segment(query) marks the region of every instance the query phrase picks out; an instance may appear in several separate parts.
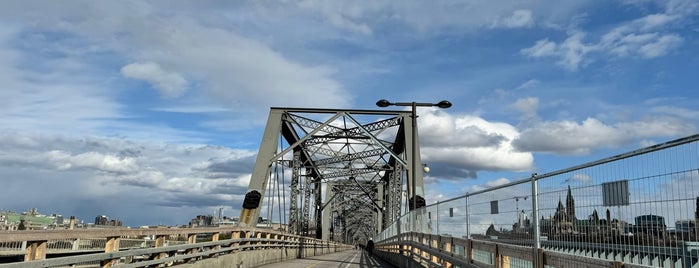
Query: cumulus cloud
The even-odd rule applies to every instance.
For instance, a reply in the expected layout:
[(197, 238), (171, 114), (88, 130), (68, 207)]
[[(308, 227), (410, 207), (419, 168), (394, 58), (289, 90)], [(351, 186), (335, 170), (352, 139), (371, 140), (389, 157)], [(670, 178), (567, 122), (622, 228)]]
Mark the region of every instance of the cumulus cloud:
[(122, 75), (131, 78), (143, 80), (147, 81), (155, 88), (161, 92), (161, 94), (167, 97), (176, 97), (182, 94), (186, 90), (187, 82), (180, 74), (163, 70), (159, 64), (152, 62), (138, 62), (129, 64), (121, 68)]
[(519, 136), (512, 143), (514, 147), (521, 151), (530, 152), (545, 152), (559, 154), (588, 154), (592, 150), (600, 148), (615, 148), (642, 139), (654, 137), (674, 137), (688, 135), (695, 131), (695, 125), (674, 118), (658, 116), (659, 117), (646, 118), (642, 121), (624, 122), (610, 125), (593, 118), (588, 118), (580, 123), (572, 121), (552, 121), (544, 122), (522, 131)]
[(421, 113), (418, 123), (421, 127), (420, 140), (423, 160), (432, 166), (431, 174), (435, 176), (442, 176), (455, 179), (464, 178), (476, 178), (476, 171), (489, 170), (498, 170), (521, 171), (530, 169), (533, 164), (533, 157), (530, 153), (518, 152), (512, 147), (511, 143), (519, 134), (516, 128), (506, 123), (487, 121), (479, 117), (470, 115), (452, 115), (433, 109)]

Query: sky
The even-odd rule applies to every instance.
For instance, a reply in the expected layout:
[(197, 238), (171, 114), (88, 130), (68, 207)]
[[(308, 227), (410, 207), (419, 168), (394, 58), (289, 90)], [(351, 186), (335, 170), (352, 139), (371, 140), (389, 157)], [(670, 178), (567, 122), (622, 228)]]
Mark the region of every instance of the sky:
[(535, 172), (542, 174), (697, 133), (698, 126), (699, 4), (696, 0), (538, 1), (312, 1), (16, 1), (4, 3), (0, 13), (0, 110), (0, 210), (25, 211), (32, 208), (91, 221), (99, 214), (122, 220), (126, 225), (185, 224), (196, 215), (209, 214), (223, 206), (225, 215), (238, 216), (270, 107), (374, 109), (377, 99), (425, 102), (452, 101), (451, 109), (421, 108), (418, 122), (423, 161), (431, 167), (425, 186), (429, 203), (524, 178)]

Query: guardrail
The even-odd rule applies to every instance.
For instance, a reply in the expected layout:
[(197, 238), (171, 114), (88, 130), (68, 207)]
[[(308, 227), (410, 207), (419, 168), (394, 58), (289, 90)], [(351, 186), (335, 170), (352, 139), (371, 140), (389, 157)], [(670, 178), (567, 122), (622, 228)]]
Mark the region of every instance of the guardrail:
[[(444, 239), (462, 239), (471, 243), (459, 242), (461, 246), (472, 245), (465, 261), (458, 258), (459, 263), (479, 263), (484, 267), (497, 267), (498, 258), (507, 257), (515, 261), (512, 267), (575, 267), (593, 262), (606, 266), (614, 265), (694, 268), (699, 266), (699, 174), (699, 134), (580, 165), (540, 175), (535, 173), (530, 178), (508, 182), (500, 186), (476, 189), (472, 192), (411, 211), (373, 238), (378, 246), (392, 245), (394, 250), (397, 243), (405, 243), (399, 251), (410, 256), (417, 262), (425, 260), (416, 252), (439, 253), (428, 245), (406, 239), (405, 233), (414, 236), (435, 235)], [(524, 257), (521, 250), (526, 250), (529, 257)], [(492, 246), (477, 246), (483, 243)]]
[[(25, 244), (24, 262), (0, 264), (0, 267), (49, 267), (83, 265), (110, 267), (117, 264), (121, 267), (145, 267), (162, 264), (167, 265), (181, 264), (243, 251), (275, 249), (297, 249), (298, 258), (309, 252), (314, 255), (329, 253), (349, 246), (327, 241), (297, 236), (265, 229), (246, 229), (235, 227), (233, 228), (169, 228), (147, 229), (75, 230), (23, 231), (9, 231), (0, 233), (0, 244)], [(82, 251), (72, 252), (80, 255), (46, 259), (49, 244), (65, 244), (61, 250), (69, 244), (74, 250), (76, 241), (99, 241), (92, 244), (101, 246), (100, 253), (78, 254)], [(197, 242), (197, 235), (206, 236), (206, 241)], [(132, 239), (151, 236), (152, 240)], [(181, 238), (166, 242), (169, 237)], [(90, 247), (87, 251), (95, 251), (97, 247)], [(122, 241), (126, 243), (126, 247), (121, 246)]]
[[(652, 267), (648, 265), (631, 263), (620, 260), (610, 260), (594, 256), (592, 251), (600, 246), (582, 244), (570, 246), (555, 242), (544, 242), (544, 249), (535, 249), (530, 246), (515, 245), (520, 241), (510, 241), (504, 242), (458, 238), (443, 236), (409, 232), (390, 238), (376, 244), (376, 251), (379, 256), (403, 267), (421, 266), (426, 267), (497, 267), (501, 268), (522, 267), (612, 267), (616, 268), (623, 267), (629, 268)], [(598, 255), (619, 254), (629, 249), (611, 246), (606, 252), (599, 252)], [(683, 267), (681, 263), (661, 263), (655, 266), (668, 267)], [(651, 256), (657, 253), (652, 249), (646, 248), (639, 251), (645, 256)], [(678, 255), (675, 248), (668, 248), (666, 254)], [(548, 249), (556, 247), (566, 249), (562, 252)], [(538, 258), (541, 262), (539, 266), (534, 266)], [(587, 250), (580, 248), (587, 247)]]

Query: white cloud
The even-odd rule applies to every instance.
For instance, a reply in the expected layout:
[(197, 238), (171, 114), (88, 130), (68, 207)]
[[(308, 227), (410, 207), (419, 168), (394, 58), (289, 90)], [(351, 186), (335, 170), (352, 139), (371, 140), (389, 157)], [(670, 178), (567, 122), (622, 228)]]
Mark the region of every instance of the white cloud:
[[(99, 53), (90, 54), (88, 48), (79, 47), (81, 59), (108, 54), (128, 63), (121, 70), (123, 76), (145, 80), (167, 97), (176, 97), (189, 90), (192, 96), (200, 98), (204, 95), (210, 101), (239, 113), (245, 113), (249, 120), (255, 121), (264, 115), (259, 115), (260, 107), (281, 106), (316, 107), (343, 107), (352, 102), (352, 98), (333, 77), (336, 68), (321, 62), (292, 54), (288, 57), (269, 45), (264, 38), (256, 39), (248, 37), (260, 34), (247, 27), (236, 28), (230, 25), (232, 19), (214, 16), (209, 19), (200, 19), (196, 17), (212, 7), (205, 5), (190, 5), (186, 3), (168, 4), (168, 8), (177, 14), (170, 16), (159, 13), (160, 8), (157, 3), (94, 3), (89, 2), (68, 5), (36, 4), (27, 3), (35, 12), (22, 16), (4, 10), (0, 12), (21, 24), (31, 20), (35, 32), (59, 32), (97, 49)], [(13, 8), (19, 10), (29, 8), (17, 3)], [(90, 70), (90, 66), (83, 66), (76, 74)], [(103, 74), (103, 81), (111, 78), (112, 74)], [(45, 16), (34, 16), (34, 14), (48, 14)]]
[(648, 15), (642, 18), (635, 20), (634, 23), (640, 24), (639, 27), (641, 31), (648, 31), (660, 28), (671, 22), (678, 20), (680, 17), (676, 15), (672, 15), (660, 13), (661, 14), (654, 14)]
[(656, 106), (651, 109), (652, 112), (658, 114), (663, 114), (678, 118), (688, 119), (691, 120), (695, 120), (699, 119), (699, 111), (687, 109), (685, 108), (673, 106), (662, 105), (660, 106)]
[(154, 62), (138, 62), (129, 64), (121, 68), (122, 75), (131, 78), (143, 80), (147, 81), (155, 88), (161, 92), (161, 94), (167, 97), (176, 97), (181, 95), (186, 90), (187, 82), (180, 74), (163, 70), (160, 65)]
[(500, 186), (506, 184), (510, 182), (510, 180), (506, 178), (500, 178), (498, 179), (489, 181), (484, 184), (488, 187), (488, 188)]
[[(79, 215), (92, 216), (117, 211), (140, 216), (127, 224), (152, 224), (158, 218), (168, 217), (163, 207), (177, 206), (184, 210), (188, 207), (208, 211), (209, 206), (231, 206), (233, 215), (239, 206), (238, 196), (245, 193), (249, 181), (254, 152), (206, 145), (197, 145), (138, 143), (122, 139), (95, 137), (74, 138), (40, 134), (0, 132), (0, 147), (4, 153), (0, 157), (0, 174), (17, 178), (7, 180), (3, 189), (34, 189), (41, 194), (29, 202), (14, 195), (2, 195), (0, 199), (6, 209), (36, 206), (53, 212), (71, 209), (81, 204), (99, 204), (99, 207), (90, 207), (83, 211), (76, 211)], [(173, 224), (184, 224), (189, 217), (197, 214), (178, 214)], [(103, 202), (103, 200), (118, 197), (121, 202)]]
[(534, 23), (533, 15), (531, 10), (523, 9), (513, 11), (511, 15), (507, 17), (502, 19), (494, 24), (493, 27), (517, 28), (532, 27)]
[(59, 150), (53, 150), (43, 154), (46, 159), (49, 162), (60, 170), (65, 170), (73, 168), (89, 168), (98, 171), (121, 173), (133, 172), (139, 169), (139, 166), (135, 159), (130, 157), (118, 156), (93, 152), (87, 152), (73, 155)]
[(515, 89), (525, 90), (528, 89), (535, 89), (541, 85), (541, 81), (540, 81), (536, 79), (531, 79), (523, 83)]
[(580, 65), (584, 65), (585, 56), (590, 52), (596, 50), (596, 46), (592, 44), (587, 44), (583, 43), (584, 33), (580, 32), (575, 32), (568, 35), (568, 38), (560, 44), (557, 44), (547, 39), (543, 39), (538, 41), (531, 47), (523, 49), (520, 52), (526, 56), (534, 58), (549, 57), (555, 57), (559, 58), (558, 64), (566, 69), (573, 71), (577, 70)]
[(680, 46), (683, 40), (684, 39), (675, 34), (667, 34), (669, 35), (664, 35), (657, 39), (651, 42), (647, 43), (643, 45), (639, 48), (639, 52), (643, 58), (654, 58), (659, 57), (665, 55), (670, 51)]
[(522, 131), (520, 136), (512, 143), (518, 150), (529, 152), (546, 152), (558, 154), (589, 154), (593, 149), (606, 148), (616, 148), (637, 140), (654, 137), (676, 137), (692, 134), (696, 129), (694, 125), (674, 118), (666, 117), (651, 117), (640, 121), (619, 123), (612, 125), (608, 125), (594, 118), (589, 118), (580, 123), (572, 121), (553, 121), (543, 122)]
[(534, 97), (530, 97), (528, 98), (518, 99), (514, 104), (510, 105), (511, 108), (516, 110), (522, 113), (523, 117), (528, 118), (534, 118), (538, 117), (537, 115), (537, 111), (539, 103), (539, 99)]
[(664, 13), (651, 14), (641, 18), (625, 22), (607, 32), (601, 36), (599, 42), (583, 43), (586, 33), (578, 30), (568, 33), (568, 38), (561, 43), (552, 42), (547, 39), (541, 39), (531, 46), (520, 51), (523, 55), (533, 58), (551, 57), (558, 58), (558, 64), (567, 69), (573, 71), (591, 61), (589, 54), (594, 53), (603, 56), (611, 55), (618, 57), (638, 57), (646, 59), (656, 58), (666, 55), (675, 49), (681, 46), (684, 40), (679, 34), (671, 32), (673, 22), (682, 21), (687, 14), (672, 9), (669, 4)]
[(339, 28), (350, 30), (359, 33), (367, 35), (371, 35), (372, 31), (367, 24), (358, 24), (351, 21), (340, 14), (329, 14), (328, 19), (331, 23)]
[(435, 176), (444, 176), (450, 178), (474, 177), (476, 171), (487, 170), (499, 170), (522, 171), (530, 169), (533, 164), (533, 156), (529, 153), (518, 152), (512, 147), (511, 143), (519, 134), (515, 127), (505, 123), (497, 122), (489, 122), (479, 117), (468, 115), (460, 115), (456, 116), (447, 114), (435, 109), (427, 109), (419, 116), (421, 152), (423, 156), (423, 161), (430, 163), (432, 169), (431, 173)]
[(547, 39), (543, 39), (537, 41), (532, 47), (521, 49), (521, 53), (529, 57), (533, 57), (534, 58), (552, 56), (556, 55), (557, 47), (556, 43), (552, 42)]

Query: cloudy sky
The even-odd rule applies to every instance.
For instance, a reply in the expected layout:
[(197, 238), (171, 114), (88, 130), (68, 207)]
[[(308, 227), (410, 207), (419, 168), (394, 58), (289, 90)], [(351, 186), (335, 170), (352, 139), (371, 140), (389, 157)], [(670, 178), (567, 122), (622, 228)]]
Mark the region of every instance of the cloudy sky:
[(447, 110), (422, 109), (419, 121), (423, 158), (432, 168), (426, 187), (429, 196), (444, 199), (477, 189), (527, 177), (531, 172), (548, 172), (696, 133), (699, 125), (699, 75), (699, 4), (695, 0), (541, 1), (299, 1), (16, 1), (4, 3), (0, 15), (0, 107), (0, 210), (24, 211), (34, 206), (44, 213), (58, 213), (92, 221), (98, 213), (121, 219), (128, 225), (183, 224), (193, 217), (224, 206), (226, 215), (238, 216), (270, 106), (375, 109), (376, 100), (432, 102), (447, 99), (455, 105)]

